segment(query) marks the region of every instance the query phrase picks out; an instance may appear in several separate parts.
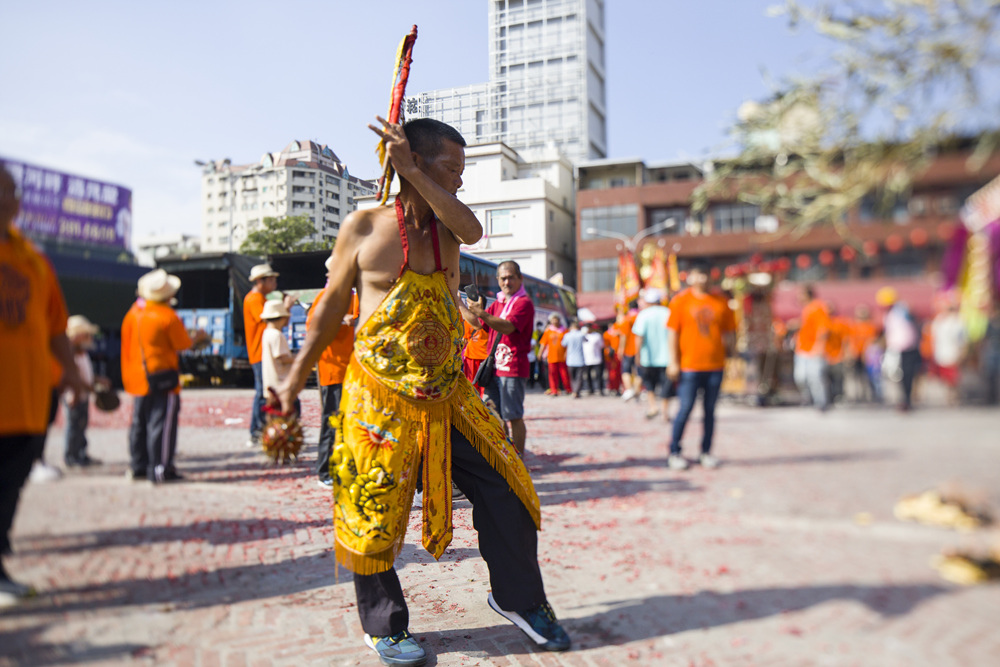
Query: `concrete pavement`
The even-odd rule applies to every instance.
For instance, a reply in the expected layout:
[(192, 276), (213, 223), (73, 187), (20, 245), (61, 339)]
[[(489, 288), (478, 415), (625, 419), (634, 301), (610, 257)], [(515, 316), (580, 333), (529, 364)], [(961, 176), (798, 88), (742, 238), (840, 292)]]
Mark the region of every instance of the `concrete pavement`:
[[(930, 558), (948, 546), (984, 547), (1000, 540), (997, 529), (965, 534), (899, 522), (891, 514), (897, 498), (952, 480), (1000, 509), (1000, 411), (930, 409), (903, 415), (884, 410), (839, 407), (824, 415), (805, 408), (758, 409), (725, 404), (720, 407), (715, 451), (725, 463), (717, 470), (668, 471), (665, 466), (668, 423), (643, 419), (643, 407), (611, 398), (554, 399), (535, 393), (528, 396), (528, 461), (544, 508), (539, 555), (550, 600), (575, 642), (565, 655), (540, 652), (486, 605), (488, 574), (479, 556), (468, 502), (457, 503), (455, 541), (438, 564), (419, 547), (418, 512), (412, 515), (407, 545), (397, 565), (411, 608), (411, 629), (434, 655), (430, 665), (992, 665), (1000, 659), (1000, 587), (963, 588), (945, 583), (929, 565)], [(40, 589), (39, 598), (0, 612), (0, 665), (121, 664), (194, 665), (372, 665), (378, 660), (363, 644), (349, 571), (336, 569), (331, 551), (329, 492), (317, 487), (313, 473), (314, 445), (297, 467), (271, 468), (244, 446), (247, 391), (185, 391), (181, 417), (179, 466), (189, 481), (160, 487), (126, 481), (125, 414), (95, 416), (90, 452), (106, 464), (25, 489), (15, 527), (10, 572)], [(694, 458), (701, 429), (696, 412), (685, 439), (685, 453)], [(306, 419), (318, 423), (315, 391), (304, 394)], [(61, 430), (51, 433), (46, 457), (59, 461)]]

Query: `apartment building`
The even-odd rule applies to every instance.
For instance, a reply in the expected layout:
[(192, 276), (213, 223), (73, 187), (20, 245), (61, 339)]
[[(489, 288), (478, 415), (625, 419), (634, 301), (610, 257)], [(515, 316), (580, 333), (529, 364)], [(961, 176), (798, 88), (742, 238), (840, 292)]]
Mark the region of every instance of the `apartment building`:
[(487, 0), (489, 4), (489, 81), (483, 84), (419, 93), (405, 99), (406, 118), (431, 117), (456, 127), (470, 144), (503, 143), (524, 156), (553, 144), (573, 162), (604, 157), (607, 153), (604, 34), (604, 0)]
[(375, 183), (351, 176), (347, 168), (329, 147), (312, 141), (293, 141), (280, 152), (266, 153), (256, 164), (234, 165), (227, 159), (202, 164), (202, 252), (237, 251), (249, 232), (259, 227), (264, 217), (306, 216), (315, 226), (314, 241), (330, 241), (338, 235), (341, 222), (351, 212), (355, 210), (357, 197), (375, 193)]

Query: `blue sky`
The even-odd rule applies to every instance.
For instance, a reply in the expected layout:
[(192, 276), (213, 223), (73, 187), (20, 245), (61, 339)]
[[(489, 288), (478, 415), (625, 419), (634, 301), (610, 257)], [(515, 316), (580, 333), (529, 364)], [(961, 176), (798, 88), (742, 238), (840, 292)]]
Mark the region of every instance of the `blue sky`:
[[(5, 83), (0, 110), (0, 154), (119, 183), (133, 189), (135, 237), (158, 232), (200, 233), (200, 173), (193, 161), (229, 157), (236, 163), (257, 161), (264, 152), (280, 150), (293, 139), (311, 139), (328, 144), (357, 176), (372, 177), (378, 172), (374, 136), (366, 127), (376, 114), (385, 114), (395, 46), (414, 22), (420, 26), (409, 90), (415, 92), (487, 81), (487, 0), (287, 1), (283, 2), (190, 0), (135, 2), (38, 0), (0, 3), (0, 24), (9, 29), (0, 43), (0, 79)], [(743, 100), (765, 98), (771, 91), (769, 80), (817, 69), (828, 43), (804, 28), (793, 34), (782, 18), (768, 18), (764, 11), (777, 0), (606, 0), (606, 39), (609, 157), (641, 157), (651, 162), (718, 155), (725, 145), (725, 131)]]

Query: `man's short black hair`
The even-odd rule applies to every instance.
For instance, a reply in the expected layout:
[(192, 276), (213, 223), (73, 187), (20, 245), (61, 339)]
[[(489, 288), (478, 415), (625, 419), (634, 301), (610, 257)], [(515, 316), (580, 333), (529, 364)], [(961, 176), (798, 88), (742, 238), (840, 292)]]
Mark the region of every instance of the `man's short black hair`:
[(429, 118), (418, 118), (405, 123), (403, 128), (412, 151), (417, 153), (427, 160), (433, 160), (441, 153), (443, 140), (449, 140), (463, 147), (467, 145), (465, 140), (455, 128), (443, 122)]
[(709, 272), (709, 265), (707, 261), (699, 259), (697, 259), (690, 262), (688, 271), (697, 271), (707, 275)]
[(522, 277), (521, 271), (518, 263), (512, 260), (507, 260), (500, 263), (497, 268), (497, 273), (499, 276), (499, 273), (502, 268), (506, 268), (512, 271), (520, 278)]

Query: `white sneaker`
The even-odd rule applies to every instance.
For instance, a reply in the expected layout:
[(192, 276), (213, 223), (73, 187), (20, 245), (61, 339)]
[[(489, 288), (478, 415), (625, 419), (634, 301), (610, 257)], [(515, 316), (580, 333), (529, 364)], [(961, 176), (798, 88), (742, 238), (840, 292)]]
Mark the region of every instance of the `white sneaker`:
[(59, 480), (62, 476), (62, 472), (57, 468), (50, 466), (39, 460), (34, 463), (29, 476), (30, 481), (36, 483), (44, 483)]
[(621, 399), (623, 402), (627, 402), (631, 400), (636, 396), (635, 391), (631, 389), (628, 389), (622, 394)]
[(702, 467), (712, 469), (719, 467), (720, 461), (715, 457), (706, 453), (702, 453), (699, 459), (699, 462)]
[(18, 583), (9, 579), (0, 579), (0, 607), (5, 607), (12, 606), (24, 599), (34, 596), (36, 593), (33, 587)]
[(683, 456), (677, 455), (670, 455), (668, 458), (668, 467), (673, 470), (684, 470), (688, 469), (689, 465), (688, 461)]

